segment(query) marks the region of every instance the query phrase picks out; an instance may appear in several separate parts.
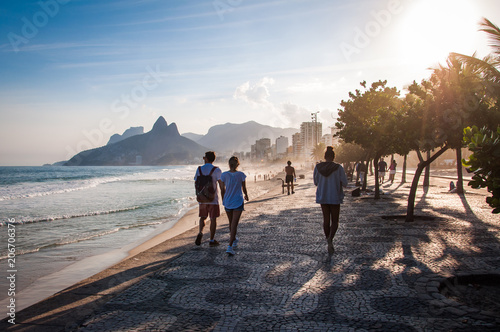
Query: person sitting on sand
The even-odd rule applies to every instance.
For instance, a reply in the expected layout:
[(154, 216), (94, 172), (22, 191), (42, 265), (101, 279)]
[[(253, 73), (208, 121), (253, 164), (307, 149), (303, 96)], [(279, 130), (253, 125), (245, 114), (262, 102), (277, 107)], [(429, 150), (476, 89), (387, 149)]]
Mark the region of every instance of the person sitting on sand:
[(323, 217), (323, 228), (326, 238), (328, 247), (328, 251), (331, 256), (334, 253), (333, 240), (339, 225), (339, 221), (340, 205), (343, 201), (344, 195), (342, 187), (347, 187), (347, 178), (343, 167), (339, 164), (333, 162), (335, 155), (333, 147), (328, 146), (324, 156), (326, 162), (318, 163), (314, 169), (313, 178), (314, 183), (317, 187), (316, 194), (316, 203), (321, 205)]
[(294, 178), (296, 178), (295, 170), (294, 167), (291, 166), (291, 161), (288, 161), (287, 164), (288, 166), (285, 167), (285, 171), (286, 175), (285, 180), (287, 185), (288, 195), (290, 195), (290, 184), (291, 186), (292, 194), (294, 194)]
[(237, 227), (244, 208), (244, 200), (248, 201), (249, 200), (246, 187), (246, 181), (245, 183), (246, 175), (242, 172), (236, 170), (239, 165), (239, 161), (237, 157), (234, 156), (229, 159), (229, 164), (230, 170), (222, 173), (221, 178), (222, 185), (221, 186), (221, 194), (223, 202), (229, 222), (230, 236), (230, 240), (226, 252), (230, 255), (234, 255), (234, 251), (233, 248), (237, 246), (239, 239), (236, 235), (237, 233)]

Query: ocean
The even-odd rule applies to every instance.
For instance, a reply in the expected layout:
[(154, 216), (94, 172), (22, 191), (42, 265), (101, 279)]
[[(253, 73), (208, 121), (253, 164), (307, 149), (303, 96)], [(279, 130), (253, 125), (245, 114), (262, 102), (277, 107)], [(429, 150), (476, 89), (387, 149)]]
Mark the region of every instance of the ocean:
[[(197, 166), (184, 166), (82, 167), (0, 167), (0, 263), (2, 276), (14, 268), (16, 272), (16, 295), (44, 278), (56, 274), (62, 270), (67, 269), (86, 258), (97, 257), (95, 261), (83, 268), (93, 274), (126, 257), (126, 251), (157, 234), (173, 226), (184, 213), (196, 204), (193, 178)], [(7, 299), (8, 280), (3, 276), (0, 280), (0, 301)], [(9, 260), (8, 243), (12, 243), (10, 257), (16, 261)], [(109, 252), (121, 253), (105, 259)], [(24, 294), (25, 302), (31, 295)], [(14, 262), (14, 267), (7, 265)]]

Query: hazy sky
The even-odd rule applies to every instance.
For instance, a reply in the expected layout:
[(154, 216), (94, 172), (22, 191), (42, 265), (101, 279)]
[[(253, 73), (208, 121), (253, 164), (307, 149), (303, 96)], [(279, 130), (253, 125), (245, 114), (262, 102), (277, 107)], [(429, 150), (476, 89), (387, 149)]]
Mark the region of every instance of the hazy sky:
[(252, 120), (277, 127), (298, 127), (301, 122), (310, 121), (312, 112), (318, 112), (324, 128), (332, 126), (340, 102), (364, 80), (369, 83), (381, 79), (404, 91), (404, 85), (430, 76), (429, 68), (444, 62), (449, 52), (486, 55), (490, 50), (484, 33), (478, 31), (478, 22), (483, 16), (500, 25), (500, 0), (282, 0), (108, 0), (17, 0), (1, 2), (0, 17), (0, 165), (39, 165), (67, 159), (81, 150), (104, 145), (112, 134), (119, 133), (132, 126), (143, 126), (147, 132), (161, 114), (169, 124), (175, 121), (181, 133), (190, 132), (205, 134), (211, 126), (227, 122), (240, 123)]

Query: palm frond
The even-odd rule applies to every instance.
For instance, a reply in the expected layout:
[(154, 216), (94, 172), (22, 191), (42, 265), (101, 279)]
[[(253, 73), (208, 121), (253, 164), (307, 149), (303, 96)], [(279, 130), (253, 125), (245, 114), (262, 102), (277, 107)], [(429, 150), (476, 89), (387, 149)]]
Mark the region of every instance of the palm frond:
[(483, 21), (479, 24), (482, 28), (478, 31), (481, 31), (486, 32), (489, 36), (491, 42), (490, 46), (493, 48), (493, 52), (498, 55), (500, 56), (500, 28), (494, 24), (489, 20), (483, 17)]
[(483, 59), (476, 58), (475, 56), (469, 56), (461, 54), (455, 53), (451, 53), (451, 56), (455, 57), (482, 73), (486, 79), (497, 84), (500, 84), (500, 72), (497, 68), (498, 64), (498, 61), (490, 56), (488, 56)]

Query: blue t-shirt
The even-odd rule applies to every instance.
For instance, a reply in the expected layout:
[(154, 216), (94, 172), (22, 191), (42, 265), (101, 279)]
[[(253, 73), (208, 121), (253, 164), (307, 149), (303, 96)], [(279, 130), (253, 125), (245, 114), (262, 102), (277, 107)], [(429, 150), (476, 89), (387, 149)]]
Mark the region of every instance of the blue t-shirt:
[(242, 183), (246, 180), (246, 175), (242, 172), (238, 171), (234, 172), (227, 171), (222, 173), (221, 180), (225, 186), (225, 194), (223, 200), (223, 204), (226, 209), (235, 209), (240, 207), (244, 203), (244, 199), (242, 189)]

